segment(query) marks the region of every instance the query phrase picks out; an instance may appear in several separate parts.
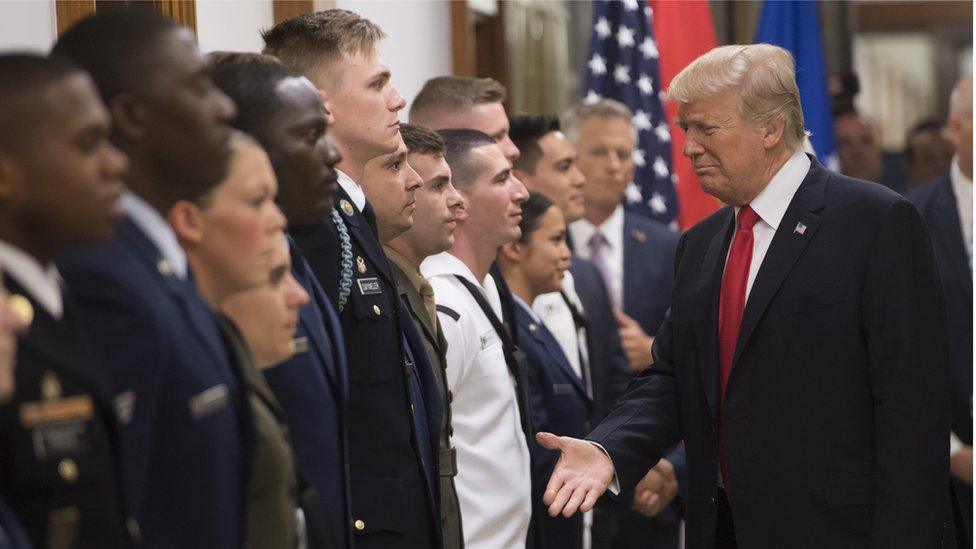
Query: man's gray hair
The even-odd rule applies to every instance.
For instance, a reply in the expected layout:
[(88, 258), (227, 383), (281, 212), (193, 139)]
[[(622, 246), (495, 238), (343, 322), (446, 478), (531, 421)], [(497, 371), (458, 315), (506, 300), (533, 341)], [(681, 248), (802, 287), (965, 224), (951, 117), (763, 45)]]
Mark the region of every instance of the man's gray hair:
[(624, 103), (611, 99), (603, 98), (596, 101), (589, 101), (583, 100), (576, 103), (563, 113), (560, 122), (563, 133), (573, 145), (577, 145), (581, 126), (586, 119), (594, 116), (606, 119), (620, 118), (626, 120), (634, 133), (635, 145), (637, 141), (637, 132), (632, 123), (633, 112)]
[(678, 74), (671, 82), (668, 91), (668, 100), (683, 103), (714, 96), (732, 90), (738, 90), (740, 94), (740, 114), (746, 119), (758, 124), (765, 124), (777, 119), (785, 123), (784, 136), (785, 143), (792, 151), (801, 148), (806, 135), (799, 92), (795, 78), (795, 64), (790, 52), (780, 47), (767, 44), (749, 45), (729, 45), (715, 48), (699, 57)]

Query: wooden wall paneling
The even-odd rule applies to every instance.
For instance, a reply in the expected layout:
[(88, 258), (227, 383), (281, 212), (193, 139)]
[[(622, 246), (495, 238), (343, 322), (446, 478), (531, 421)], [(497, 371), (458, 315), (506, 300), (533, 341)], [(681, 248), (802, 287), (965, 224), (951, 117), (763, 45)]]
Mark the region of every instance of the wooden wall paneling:
[[(506, 6), (504, 2), (498, 2), (498, 12), (493, 16), (486, 18), (475, 25), (476, 76), (494, 78), (507, 88), (510, 87), (511, 79), (508, 60), (508, 50), (504, 23)], [(506, 107), (510, 109), (510, 96), (506, 103)]]
[(58, 36), (62, 34), (75, 23), (80, 20), (95, 12), (95, 0), (56, 0), (55, 4), (56, 10), (56, 28)]
[(307, 13), (311, 13), (315, 11), (315, 7), (312, 0), (273, 0), (273, 7), (274, 21), (276, 24), (291, 18)]
[(153, 0), (153, 4), (156, 12), (172, 19), (186, 26), (196, 33), (196, 13), (195, 0)]
[(466, 0), (458, 0), (450, 2), (451, 39), (452, 49), (452, 71), (455, 76), (476, 76), (476, 69), (475, 32), (473, 18)]

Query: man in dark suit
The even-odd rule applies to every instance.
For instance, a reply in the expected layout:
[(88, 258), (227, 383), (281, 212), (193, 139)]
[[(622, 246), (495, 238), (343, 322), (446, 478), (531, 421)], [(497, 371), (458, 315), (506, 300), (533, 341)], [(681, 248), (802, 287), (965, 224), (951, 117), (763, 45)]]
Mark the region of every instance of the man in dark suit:
[(635, 381), (613, 412), (583, 440), (540, 434), (541, 443), (564, 452), (544, 496), (552, 514), (590, 508), (605, 490), (630, 487), (679, 439), (684, 437), (689, 471), (686, 501), (687, 547), (953, 547), (946, 443), (949, 421), (947, 355), (941, 289), (923, 219), (908, 201), (882, 187), (828, 172), (801, 151), (804, 132), (792, 58), (786, 50), (768, 45), (718, 47), (699, 58), (672, 80), (668, 96), (679, 103), (678, 122), (686, 134), (684, 153), (691, 158), (703, 188), (729, 205), (684, 234), (677, 253), (675, 290), (670, 313), (654, 342), (655, 364)]
[(947, 124), (948, 134), (956, 149), (949, 171), (932, 181), (915, 188), (907, 195), (926, 219), (945, 296), (950, 367), (952, 426), (950, 442), (950, 469), (965, 528), (959, 528), (972, 540), (973, 427), (972, 422), (973, 329), (973, 280), (972, 276), (973, 230), (972, 170), (973, 162), (972, 131), (972, 79), (970, 75), (958, 83), (950, 99), (950, 112)]
[(0, 260), (3, 264), (3, 337), (19, 325), (15, 373), (5, 369), (0, 411), (0, 492), (14, 513), (12, 517), (2, 501), (0, 545), (23, 547), (20, 529), (12, 520), (15, 515), (35, 546), (61, 545), (75, 547), (128, 547), (132, 541), (126, 527), (127, 515), (121, 488), (117, 434), (109, 404), (81, 323), (53, 263), (56, 253), (110, 237), (118, 214), (126, 158), (108, 142), (110, 119), (88, 74), (65, 60), (13, 54), (0, 56), (0, 232)]
[(439, 421), (441, 404), (435, 384), (426, 386), (423, 380), (434, 375), (405, 343), (405, 331), (412, 331), (412, 324), (403, 322), (400, 296), (377, 234), (377, 216), (362, 187), (366, 164), (373, 158), (393, 153), (401, 142), (397, 114), (405, 102), (390, 82), (390, 71), (376, 49), (385, 34), (377, 25), (347, 10), (329, 10), (288, 19), (264, 33), (265, 53), (275, 55), (289, 68), (307, 76), (323, 97), (326, 114), (336, 122), (330, 131), (343, 159), (338, 165), (340, 190), (331, 217), (291, 227), (290, 233), (320, 284), (338, 310), (348, 355), (350, 385), (347, 416), (355, 545), (362, 548), (379, 547), (429, 548), (440, 544), (440, 523), (436, 507), (436, 463), (424, 460), (423, 452), (434, 430), (419, 431), (432, 421)]
[(454, 478), (457, 473), (456, 451), (451, 442), (452, 433), (450, 407), (452, 396), (448, 389), (446, 356), (447, 344), (437, 316), (434, 292), (429, 283), (420, 273), (420, 265), (425, 258), (446, 251), (454, 244), (455, 214), (462, 204), (461, 196), (452, 185), (450, 168), (444, 158), (444, 142), (438, 134), (421, 127), (404, 124), (400, 130), (408, 152), (407, 161), (422, 180), (422, 186), (415, 191), (414, 223), (410, 229), (386, 243), (385, 250), (400, 291), (418, 332), (423, 336), (423, 346), (436, 374), (444, 405), (443, 423), (440, 427), (438, 450), (440, 501), (440, 513), (445, 549), (460, 549), (463, 545), (462, 523)]
[[(309, 303), (301, 307), (295, 337), (300, 344), (296, 356), (262, 372), (286, 414), (300, 475), (317, 493), (331, 520), (332, 547), (351, 547), (352, 538), (345, 407), (348, 391), (348, 375), (341, 331), (334, 309), (294, 242), (289, 239), (292, 274), (310, 297)], [(266, 150), (274, 168), (278, 184), (277, 203), (292, 226), (301, 226), (330, 215), (337, 186), (334, 167), (340, 157), (329, 135), (325, 112), (314, 86), (303, 77), (290, 74), (276, 58), (260, 54), (215, 54), (215, 83), (236, 102), (239, 111), (231, 124), (256, 138)]]
[[(652, 364), (651, 346), (666, 313), (674, 283), (673, 272), (674, 253), (678, 237), (664, 226), (624, 209), (623, 201), (635, 168), (632, 155), (635, 145), (635, 133), (629, 109), (617, 101), (604, 99), (592, 104), (577, 103), (564, 116), (564, 128), (579, 152), (579, 166), (587, 182), (583, 187), (585, 215), (570, 225), (569, 232), (576, 254), (592, 261), (606, 283), (615, 308), (618, 333), (632, 372), (638, 372)], [(630, 508), (619, 511), (613, 546), (618, 549), (645, 547), (677, 548), (680, 507), (674, 500), (683, 484), (684, 465), (683, 448), (679, 445), (651, 470), (635, 489)]]
[(113, 117), (112, 141), (128, 155), (131, 162), (122, 203), (125, 214), (113, 240), (64, 257), (58, 265), (79, 304), (79, 316), (88, 328), (100, 365), (98, 369), (111, 395), (119, 423), (124, 491), (146, 547), (236, 547), (243, 544), (245, 481), (253, 429), (246, 394), (230, 360), (213, 315), (197, 291), (184, 254), (166, 217), (175, 202), (200, 198), (221, 181), (226, 169), (233, 103), (212, 84), (204, 58), (199, 54), (191, 31), (168, 20), (131, 12), (107, 11), (83, 20), (61, 36), (52, 53), (74, 59), (91, 73)]

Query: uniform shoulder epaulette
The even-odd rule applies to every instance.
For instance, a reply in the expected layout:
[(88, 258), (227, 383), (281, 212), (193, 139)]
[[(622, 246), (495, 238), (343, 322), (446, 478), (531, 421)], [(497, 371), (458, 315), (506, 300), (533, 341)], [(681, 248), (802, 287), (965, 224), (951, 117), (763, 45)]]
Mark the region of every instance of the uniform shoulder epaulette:
[(446, 306), (441, 304), (437, 304), (436, 309), (437, 311), (446, 315), (452, 318), (453, 320), (458, 321), (460, 318), (460, 314), (456, 311)]

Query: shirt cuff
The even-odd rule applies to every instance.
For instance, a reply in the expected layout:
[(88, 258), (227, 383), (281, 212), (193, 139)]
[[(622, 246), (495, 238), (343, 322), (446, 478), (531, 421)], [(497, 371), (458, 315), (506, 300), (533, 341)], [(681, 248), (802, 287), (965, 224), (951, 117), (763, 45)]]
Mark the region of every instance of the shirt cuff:
[[(607, 489), (615, 496), (618, 496), (620, 493), (620, 487), (619, 480), (615, 471), (614, 470), (614, 475)], [(606, 449), (600, 444), (592, 441), (588, 441), (603, 452), (612, 463), (612, 459)]]
[(960, 450), (965, 446), (961, 441), (956, 435), (955, 433), (950, 431), (949, 450), (950, 457)]

